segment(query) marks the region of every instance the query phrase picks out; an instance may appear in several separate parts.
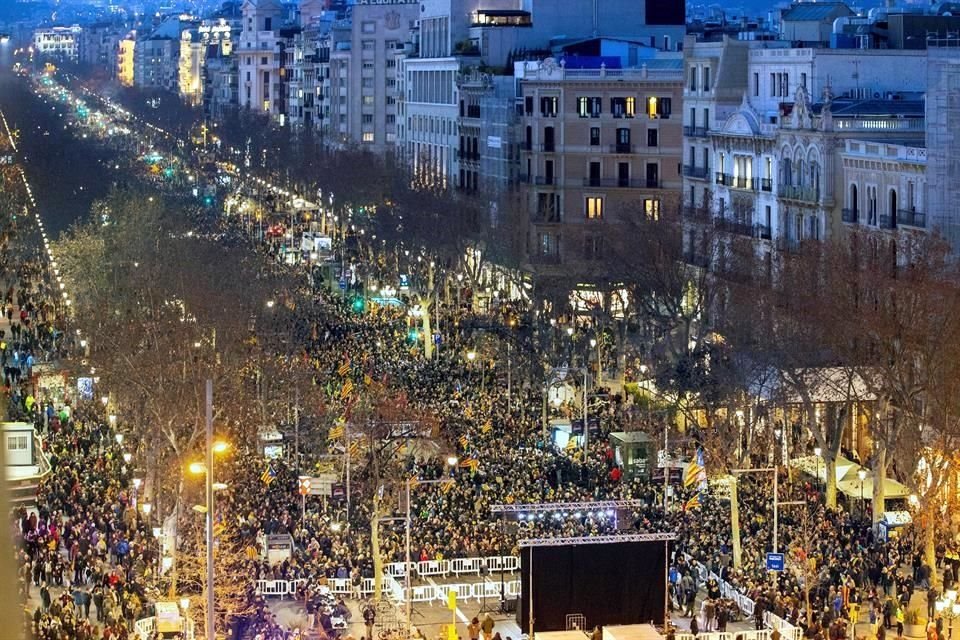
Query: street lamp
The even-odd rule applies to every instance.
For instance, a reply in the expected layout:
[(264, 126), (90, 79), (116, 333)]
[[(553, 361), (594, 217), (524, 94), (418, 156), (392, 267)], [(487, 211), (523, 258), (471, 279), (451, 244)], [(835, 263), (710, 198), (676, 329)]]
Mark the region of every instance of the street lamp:
[(598, 388), (602, 386), (602, 377), (601, 354), (601, 347), (599, 341), (595, 338), (590, 338), (590, 344), (591, 348), (597, 348), (597, 372), (596, 387)]
[(229, 449), (229, 444), (224, 441), (214, 441), (212, 433), (212, 381), (208, 380), (206, 388), (207, 398), (206, 408), (207, 412), (206, 418), (207, 430), (206, 463), (194, 462), (188, 466), (191, 473), (205, 475), (206, 495), (205, 513), (206, 529), (206, 579), (205, 583), (206, 599), (206, 632), (207, 640), (214, 640), (214, 606), (213, 527), (214, 495), (215, 485), (222, 489), (225, 485), (213, 482), (214, 468), (214, 453), (223, 453)]

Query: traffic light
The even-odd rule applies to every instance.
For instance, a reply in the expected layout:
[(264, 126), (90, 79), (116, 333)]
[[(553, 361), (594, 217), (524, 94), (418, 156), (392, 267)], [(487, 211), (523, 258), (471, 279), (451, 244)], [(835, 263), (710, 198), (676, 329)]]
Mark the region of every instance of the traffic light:
[(365, 301), (363, 297), (359, 296), (354, 299), (352, 305), (352, 309), (354, 313), (361, 314), (365, 311)]
[(413, 343), (418, 342), (419, 338), (419, 331), (415, 328), (411, 328), (408, 333), (407, 338), (408, 342)]
[(209, 207), (213, 206), (214, 202), (214, 197), (210, 195), (206, 195), (205, 197), (204, 195), (203, 201), (205, 206)]

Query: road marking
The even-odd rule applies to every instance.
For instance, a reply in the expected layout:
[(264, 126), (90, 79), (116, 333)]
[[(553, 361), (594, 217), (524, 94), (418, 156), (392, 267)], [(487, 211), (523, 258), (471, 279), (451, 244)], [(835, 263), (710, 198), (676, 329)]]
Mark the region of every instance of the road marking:
[[(455, 610), (455, 614), (460, 621), (465, 624), (469, 624), (470, 620), (460, 609), (459, 606)], [(435, 587), (439, 586), (431, 577), (427, 577), (428, 583)]]

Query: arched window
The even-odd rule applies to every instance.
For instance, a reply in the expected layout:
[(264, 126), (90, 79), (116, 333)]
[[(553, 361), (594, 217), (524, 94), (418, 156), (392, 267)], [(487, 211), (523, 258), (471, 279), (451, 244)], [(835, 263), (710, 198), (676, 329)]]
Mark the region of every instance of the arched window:
[(857, 185), (852, 182), (849, 186), (849, 192), (848, 207), (855, 213), (857, 213), (859, 208), (858, 197), (858, 192)]

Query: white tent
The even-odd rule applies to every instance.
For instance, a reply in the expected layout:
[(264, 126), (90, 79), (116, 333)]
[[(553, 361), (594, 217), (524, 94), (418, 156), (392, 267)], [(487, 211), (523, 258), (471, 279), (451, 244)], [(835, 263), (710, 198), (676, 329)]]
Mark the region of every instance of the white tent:
[[(835, 479), (838, 490), (851, 497), (857, 498), (861, 497), (861, 483), (864, 498), (873, 497), (873, 482), (872, 471), (842, 456), (837, 456), (835, 468)], [(796, 458), (789, 463), (792, 467), (818, 479), (822, 483), (826, 482), (827, 467), (822, 457), (812, 455)], [(885, 498), (899, 498), (908, 496), (911, 492), (905, 485), (891, 478), (886, 478), (884, 482)], [(858, 473), (863, 468), (867, 473), (866, 478), (861, 482)]]

